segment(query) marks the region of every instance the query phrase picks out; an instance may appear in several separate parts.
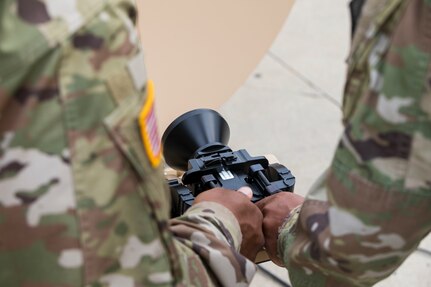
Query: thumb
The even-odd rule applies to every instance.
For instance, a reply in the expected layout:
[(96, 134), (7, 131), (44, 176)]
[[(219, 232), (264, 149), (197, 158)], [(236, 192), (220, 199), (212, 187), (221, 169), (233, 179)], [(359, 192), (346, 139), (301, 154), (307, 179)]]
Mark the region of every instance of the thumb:
[(253, 196), (253, 193), (251, 188), (247, 186), (244, 186), (240, 188), (239, 187), (238, 191), (246, 196), (251, 200)]

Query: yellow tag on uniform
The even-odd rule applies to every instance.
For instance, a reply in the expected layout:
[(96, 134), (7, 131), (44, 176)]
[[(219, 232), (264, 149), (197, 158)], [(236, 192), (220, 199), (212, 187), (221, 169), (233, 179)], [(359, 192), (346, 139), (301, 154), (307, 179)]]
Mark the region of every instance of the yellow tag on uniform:
[(159, 166), (161, 159), (161, 144), (158, 132), (157, 124), (157, 120), (155, 112), (154, 97), (154, 86), (152, 81), (148, 80), (146, 89), (147, 95), (146, 101), (139, 115), (139, 122), (142, 140), (144, 145), (145, 150), (152, 166), (155, 167)]

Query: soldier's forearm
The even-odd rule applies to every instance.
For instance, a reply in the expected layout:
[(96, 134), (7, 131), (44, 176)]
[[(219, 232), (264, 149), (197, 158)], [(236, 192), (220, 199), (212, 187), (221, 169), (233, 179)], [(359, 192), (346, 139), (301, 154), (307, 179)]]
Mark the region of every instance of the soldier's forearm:
[[(237, 286), (250, 283), (256, 269), (255, 265), (244, 257), (238, 253), (242, 239), (239, 225), (235, 217), (228, 209), (217, 203), (204, 202), (195, 205), (188, 210), (183, 216), (171, 220), (170, 227), (176, 240), (176, 244), (179, 255), (180, 262), (183, 266), (184, 278), (185, 282), (194, 285), (212, 286), (208, 282), (214, 282), (218, 285), (227, 286)], [(208, 285), (204, 284), (206, 281)]]

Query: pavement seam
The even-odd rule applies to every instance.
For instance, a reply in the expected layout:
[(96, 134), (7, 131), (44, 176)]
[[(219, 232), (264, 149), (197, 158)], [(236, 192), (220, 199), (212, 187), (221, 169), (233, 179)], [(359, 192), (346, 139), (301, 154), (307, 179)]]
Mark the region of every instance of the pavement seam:
[(279, 56), (270, 50), (267, 53), (268, 56), (277, 63), (284, 69), (290, 72), (295, 76), (305, 83), (308, 86), (319, 93), (319, 95), (325, 98), (339, 109), (341, 110), (341, 104), (332, 96), (322, 88), (317, 85), (312, 81), (297, 70), (290, 65)]
[(423, 248), (417, 248), (416, 252), (421, 253), (423, 255), (425, 255), (431, 259), (431, 251), (428, 250)]

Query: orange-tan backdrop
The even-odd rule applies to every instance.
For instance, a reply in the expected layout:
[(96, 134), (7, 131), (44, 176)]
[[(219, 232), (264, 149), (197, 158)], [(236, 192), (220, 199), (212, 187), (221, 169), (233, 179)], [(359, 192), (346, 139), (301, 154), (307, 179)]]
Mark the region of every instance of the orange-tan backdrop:
[(161, 134), (174, 118), (187, 111), (196, 108), (217, 108), (236, 91), (254, 69), (274, 40), (286, 18), (293, 4), (293, 0), (151, 0), (138, 0), (138, 6), (140, 15), (139, 28), (145, 51), (148, 77), (154, 81), (156, 93), (156, 106)]

